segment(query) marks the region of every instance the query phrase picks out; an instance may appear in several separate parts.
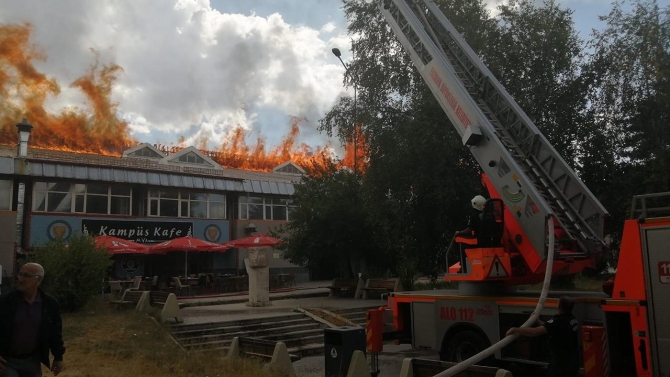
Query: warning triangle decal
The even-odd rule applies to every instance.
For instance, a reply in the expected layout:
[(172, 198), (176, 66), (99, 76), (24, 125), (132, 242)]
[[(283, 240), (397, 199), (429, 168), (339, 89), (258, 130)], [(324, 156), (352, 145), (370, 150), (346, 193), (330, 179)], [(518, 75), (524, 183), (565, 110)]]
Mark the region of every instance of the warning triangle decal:
[(490, 278), (500, 278), (509, 277), (509, 274), (508, 274), (498, 256), (495, 256), (489, 273), (488, 276)]

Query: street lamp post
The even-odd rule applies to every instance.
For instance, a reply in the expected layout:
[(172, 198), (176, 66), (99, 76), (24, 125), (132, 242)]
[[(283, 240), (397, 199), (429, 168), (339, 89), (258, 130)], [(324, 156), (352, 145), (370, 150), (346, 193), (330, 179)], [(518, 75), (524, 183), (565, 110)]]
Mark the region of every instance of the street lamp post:
[[(357, 173), (357, 132), (356, 128), (357, 124), (357, 80), (352, 76), (352, 80), (354, 84), (354, 105), (353, 122), (352, 135), (351, 137), (353, 145), (353, 170), (356, 175)], [(337, 48), (333, 48), (332, 51), (334, 55), (338, 58), (344, 67), (346, 73), (351, 75), (349, 68), (343, 61), (341, 57), (341, 51)]]

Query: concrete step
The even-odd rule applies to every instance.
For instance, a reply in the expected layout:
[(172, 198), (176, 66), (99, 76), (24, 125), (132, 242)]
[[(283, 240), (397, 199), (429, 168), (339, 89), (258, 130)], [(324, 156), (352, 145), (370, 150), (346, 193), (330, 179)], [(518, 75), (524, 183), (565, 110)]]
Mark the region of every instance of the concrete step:
[(289, 314), (285, 314), (268, 317), (254, 318), (241, 320), (213, 322), (192, 324), (176, 324), (171, 326), (172, 332), (177, 333), (184, 331), (200, 330), (236, 326), (245, 326), (255, 324), (262, 324), (299, 319), (306, 319), (305, 315), (301, 313), (291, 313)]
[[(272, 337), (260, 337), (260, 339), (279, 341), (285, 343), (288, 348), (304, 347), (309, 345), (316, 344), (323, 346), (323, 332), (316, 333), (308, 334), (310, 333), (301, 334), (301, 336), (296, 335), (292, 338)], [(216, 349), (229, 347), (232, 341), (232, 337), (231, 339), (220, 339), (197, 343), (183, 344), (184, 348), (191, 350), (198, 350), (200, 351), (208, 349)]]
[(322, 355), (324, 354), (324, 349), (325, 347), (323, 343), (318, 344), (309, 344), (304, 346), (298, 347), (288, 348), (288, 352), (291, 354), (297, 354), (304, 358), (304, 357)]
[(383, 305), (379, 304), (381, 305), (377, 305), (368, 307), (359, 308), (341, 309), (333, 310), (332, 312), (339, 315), (344, 316), (345, 314), (356, 313), (361, 313), (366, 314), (367, 310), (380, 308), (379, 307)]
[[(323, 355), (325, 347), (323, 343), (316, 343), (312, 344), (308, 344), (301, 346), (292, 347), (287, 349), (290, 354), (297, 354), (304, 358), (305, 357)], [(219, 346), (221, 347), (204, 348), (190, 349), (189, 352), (202, 353), (210, 353), (218, 355), (227, 355), (229, 347), (227, 346)]]
[(310, 325), (315, 323), (311, 318), (304, 316), (302, 318), (296, 319), (291, 319), (280, 321), (273, 321), (255, 324), (214, 327), (209, 329), (201, 329), (180, 331), (172, 333), (174, 337), (178, 339), (191, 338), (201, 336), (219, 335), (230, 334), (249, 331), (261, 331), (267, 329), (281, 328), (289, 326)]
[(352, 321), (359, 320), (367, 320), (367, 315), (365, 314), (354, 313), (344, 316), (346, 318)]
[(245, 328), (240, 331), (227, 333), (221, 333), (207, 334), (190, 337), (183, 337), (179, 338), (179, 341), (184, 344), (192, 344), (218, 340), (231, 339), (235, 337), (255, 337), (253, 338), (268, 336), (285, 334), (308, 330), (318, 330), (322, 331), (320, 324), (315, 322), (277, 327), (271, 327), (262, 329), (250, 328)]
[(286, 344), (287, 348), (298, 348), (307, 346), (313, 344), (315, 344), (323, 346), (323, 334), (317, 334), (319, 335), (306, 336), (298, 338), (290, 339), (277, 339), (277, 341), (280, 341)]

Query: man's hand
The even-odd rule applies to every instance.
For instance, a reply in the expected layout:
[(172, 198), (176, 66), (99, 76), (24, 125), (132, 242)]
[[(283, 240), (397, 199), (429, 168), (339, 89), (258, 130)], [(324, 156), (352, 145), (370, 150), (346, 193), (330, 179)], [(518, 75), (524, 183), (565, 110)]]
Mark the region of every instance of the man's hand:
[(63, 369), (63, 362), (62, 360), (60, 361), (54, 361), (52, 364), (51, 371), (56, 377)]
[(511, 328), (507, 331), (506, 336), (509, 336), (515, 334), (518, 328), (517, 327), (513, 327)]
[(0, 372), (4, 372), (5, 368), (6, 360), (0, 356)]

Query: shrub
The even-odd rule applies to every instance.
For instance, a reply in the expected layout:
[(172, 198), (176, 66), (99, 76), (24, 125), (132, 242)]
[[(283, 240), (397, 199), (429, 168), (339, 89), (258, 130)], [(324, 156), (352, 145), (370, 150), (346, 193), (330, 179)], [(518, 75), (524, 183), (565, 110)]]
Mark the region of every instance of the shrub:
[(44, 246), (37, 248), (35, 252), (26, 256), (25, 261), (39, 263), (44, 267), (45, 273), (44, 280), (41, 285), (44, 290), (55, 297), (64, 311), (76, 311), (80, 309), (94, 296), (100, 292), (103, 287), (102, 282), (112, 262), (105, 250), (97, 248), (92, 238), (80, 233), (75, 233), (66, 241), (60, 239), (48, 242)]

